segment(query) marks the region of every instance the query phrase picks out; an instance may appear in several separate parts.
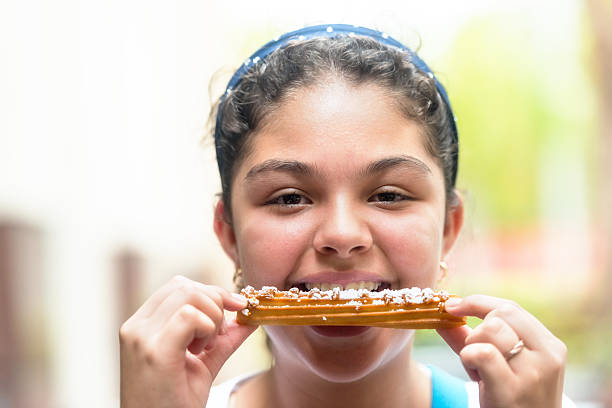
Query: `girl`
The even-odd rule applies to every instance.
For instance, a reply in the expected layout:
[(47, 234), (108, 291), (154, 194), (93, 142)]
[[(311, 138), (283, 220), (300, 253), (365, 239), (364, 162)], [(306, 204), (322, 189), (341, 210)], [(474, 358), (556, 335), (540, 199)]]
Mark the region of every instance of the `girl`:
[[(222, 184), (222, 198), (216, 206), (214, 229), (226, 253), (236, 265), (236, 282), (259, 288), (267, 284), (282, 289), (310, 286), (346, 286), (354, 282), (372, 288), (433, 287), (463, 224), (463, 204), (455, 188), (458, 154), (457, 130), (446, 93), (427, 66), (414, 53), (385, 34), (353, 25), (313, 26), (289, 33), (262, 47), (236, 72), (218, 105), (214, 135)], [(536, 319), (512, 301), (478, 295), (447, 303), (447, 311), (458, 316), (476, 316), (484, 320), (474, 331), (465, 326), (438, 332), (459, 356), (473, 382), (465, 384), (433, 367), (422, 366), (410, 358), (414, 331), (367, 327), (266, 326), (274, 361), (272, 369), (211, 390), (211, 383), (226, 360), (255, 329), (225, 320), (223, 310), (238, 311), (246, 306), (245, 299), (222, 289), (178, 277), (156, 291), (121, 328), (121, 407), (201, 407), (208, 403), (212, 407), (444, 407), (561, 407), (566, 347)]]

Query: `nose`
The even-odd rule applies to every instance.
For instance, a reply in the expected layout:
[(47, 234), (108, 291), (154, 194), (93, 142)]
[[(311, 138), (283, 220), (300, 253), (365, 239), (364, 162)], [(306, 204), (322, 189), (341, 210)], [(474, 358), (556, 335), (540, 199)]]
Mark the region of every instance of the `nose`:
[(368, 251), (371, 248), (373, 240), (370, 230), (358, 208), (353, 207), (346, 199), (339, 199), (328, 206), (321, 216), (321, 221), (313, 239), (313, 246), (319, 253), (327, 255), (335, 255), (341, 258), (348, 258), (354, 255)]

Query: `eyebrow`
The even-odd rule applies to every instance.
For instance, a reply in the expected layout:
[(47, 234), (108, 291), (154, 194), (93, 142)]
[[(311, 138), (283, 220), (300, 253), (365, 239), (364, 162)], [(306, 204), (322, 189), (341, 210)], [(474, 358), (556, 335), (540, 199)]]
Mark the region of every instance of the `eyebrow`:
[(362, 175), (366, 175), (374, 173), (379, 173), (397, 167), (403, 167), (416, 171), (425, 175), (431, 175), (432, 173), (431, 169), (422, 161), (413, 156), (405, 155), (401, 155), (397, 156), (393, 156), (384, 158), (376, 161), (368, 165), (363, 172)]
[(295, 160), (286, 160), (270, 159), (256, 165), (249, 170), (245, 177), (245, 180), (249, 180), (257, 177), (263, 174), (271, 172), (284, 172), (291, 173), (295, 175), (306, 176), (313, 175), (314, 171), (310, 166), (305, 163)]
[[(250, 180), (271, 172), (285, 172), (293, 174), (297, 176), (311, 176), (316, 173), (315, 169), (306, 163), (295, 160), (289, 160), (269, 159), (251, 168), (245, 176), (245, 180)], [(387, 157), (373, 162), (359, 172), (360, 176), (365, 176), (385, 171), (393, 168), (402, 167), (417, 171), (423, 175), (429, 175), (433, 172), (424, 162), (412, 156), (404, 155)]]

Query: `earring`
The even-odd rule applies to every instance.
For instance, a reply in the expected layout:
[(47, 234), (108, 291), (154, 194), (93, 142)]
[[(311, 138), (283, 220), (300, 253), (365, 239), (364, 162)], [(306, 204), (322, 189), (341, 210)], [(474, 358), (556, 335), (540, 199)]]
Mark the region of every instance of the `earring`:
[(242, 270), (240, 267), (236, 267), (233, 277), (233, 283), (237, 290), (241, 290), (245, 287), (243, 275)]
[(448, 266), (446, 262), (442, 260), (442, 261), (439, 262), (440, 272), (441, 270), (441, 275), (437, 281), (438, 285), (441, 285), (445, 280), (447, 276), (448, 272)]

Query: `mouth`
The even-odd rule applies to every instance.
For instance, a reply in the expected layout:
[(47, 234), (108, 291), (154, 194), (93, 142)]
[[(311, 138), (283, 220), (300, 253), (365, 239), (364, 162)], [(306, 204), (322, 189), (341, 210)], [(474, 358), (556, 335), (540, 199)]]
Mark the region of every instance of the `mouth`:
[(364, 289), (370, 291), (382, 291), (386, 289), (391, 289), (391, 284), (383, 281), (355, 281), (351, 282), (305, 282), (293, 284), (301, 291), (309, 291), (312, 289), (316, 288), (322, 291), (334, 290), (334, 288), (338, 288), (341, 290), (347, 290), (351, 289), (355, 290)]

